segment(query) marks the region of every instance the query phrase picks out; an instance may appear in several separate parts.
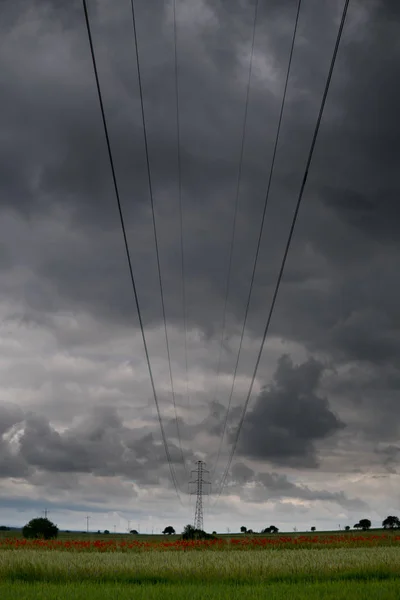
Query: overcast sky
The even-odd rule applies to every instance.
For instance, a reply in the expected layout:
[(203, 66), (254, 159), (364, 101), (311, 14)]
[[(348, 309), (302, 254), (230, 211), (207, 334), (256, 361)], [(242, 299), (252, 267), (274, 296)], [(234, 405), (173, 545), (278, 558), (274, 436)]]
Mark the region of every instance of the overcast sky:
[[(122, 239), (81, 0), (11, 0), (1, 2), (0, 13), (0, 521), (19, 526), (46, 508), (59, 527), (85, 529), (87, 514), (93, 529), (138, 527), (145, 532), (171, 524), (178, 530), (193, 519), (194, 503), (187, 495), (190, 472), (198, 459), (206, 460), (214, 492), (218, 490), (251, 378), (305, 166), (340, 21), (344, 0), (303, 0), (300, 15), (279, 145), (247, 324), (225, 439), (216, 465), (242, 327), (296, 15), (297, 0), (259, 0), (234, 247), (223, 344), (220, 349), (254, 17), (255, 0), (176, 0), (182, 203), (188, 370), (186, 375), (182, 285), (173, 16), (172, 0), (136, 0), (135, 5), (149, 152), (168, 333), (184, 467), (182, 463), (172, 398), (152, 223), (131, 14), (129, 0), (88, 0), (95, 50), (146, 338), (171, 458), (181, 492), (182, 507), (172, 485), (151, 388)], [(400, 336), (399, 233), (400, 87), (398, 82), (400, 10), (397, 0), (351, 0), (320, 132), (280, 292), (246, 418), (222, 496), (205, 502), (205, 528), (223, 531), (246, 525), (257, 530), (275, 523), (281, 530), (343, 527), (367, 516), (376, 524), (400, 509), (397, 463), (400, 452)]]

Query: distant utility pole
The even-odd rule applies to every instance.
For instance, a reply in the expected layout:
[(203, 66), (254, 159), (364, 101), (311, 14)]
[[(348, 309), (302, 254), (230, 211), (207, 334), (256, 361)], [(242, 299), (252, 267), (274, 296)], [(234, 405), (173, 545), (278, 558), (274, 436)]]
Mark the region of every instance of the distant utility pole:
[(114, 525), (114, 535), (116, 532), (116, 525)]
[(86, 516), (87, 528), (87, 533), (89, 533), (89, 524), (90, 516)]
[(46, 518), (47, 520), (48, 511), (49, 513), (48, 509), (44, 509), (43, 514), (44, 512), (44, 518)]
[(195, 473), (197, 478), (193, 481), (188, 482), (195, 485), (195, 488), (192, 494), (196, 494), (196, 504), (194, 521), (194, 525), (195, 529), (203, 530), (203, 495), (207, 495), (209, 493), (205, 490), (205, 486), (211, 485), (209, 481), (204, 480), (203, 476), (205, 473), (209, 474), (209, 471), (204, 468), (206, 463), (200, 460), (196, 462), (197, 466), (197, 469), (191, 471), (192, 474)]
[(132, 521), (128, 520), (128, 534), (130, 531), (130, 526), (131, 522)]

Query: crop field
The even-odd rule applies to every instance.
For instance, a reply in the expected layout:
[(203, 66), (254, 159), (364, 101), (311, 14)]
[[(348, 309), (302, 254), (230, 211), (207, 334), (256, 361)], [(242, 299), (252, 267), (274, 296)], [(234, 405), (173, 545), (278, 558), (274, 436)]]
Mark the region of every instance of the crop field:
[(352, 598), (356, 600), (370, 598), (400, 598), (400, 534), (369, 532), (365, 534), (332, 534), (218, 537), (214, 540), (184, 542), (178, 535), (168, 538), (142, 539), (138, 536), (94, 536), (66, 537), (51, 541), (39, 540), (25, 540), (17, 536), (0, 538), (0, 597), (4, 600), (19, 598), (67, 599), (116, 598), (158, 599), (165, 598), (228, 598), (277, 598)]

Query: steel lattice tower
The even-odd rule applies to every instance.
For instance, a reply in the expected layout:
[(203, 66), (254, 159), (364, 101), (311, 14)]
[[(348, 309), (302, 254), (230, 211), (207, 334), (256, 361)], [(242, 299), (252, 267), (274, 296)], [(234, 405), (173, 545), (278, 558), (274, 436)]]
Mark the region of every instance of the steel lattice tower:
[(189, 484), (195, 484), (195, 491), (191, 492), (192, 494), (196, 494), (196, 504), (194, 521), (194, 525), (195, 529), (203, 530), (203, 496), (209, 493), (205, 490), (206, 486), (210, 485), (210, 482), (203, 479), (205, 473), (209, 474), (209, 471), (204, 468), (206, 464), (200, 460), (196, 462), (197, 466), (197, 469), (191, 471), (192, 474), (196, 472), (196, 479)]

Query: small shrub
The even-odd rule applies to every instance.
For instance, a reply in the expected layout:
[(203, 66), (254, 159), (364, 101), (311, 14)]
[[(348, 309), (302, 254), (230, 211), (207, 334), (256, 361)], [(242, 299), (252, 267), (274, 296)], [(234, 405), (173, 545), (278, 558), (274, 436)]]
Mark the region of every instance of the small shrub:
[(200, 540), (215, 539), (215, 535), (209, 534), (202, 530), (196, 529), (191, 525), (187, 525), (184, 529), (182, 536), (183, 541), (184, 540)]

